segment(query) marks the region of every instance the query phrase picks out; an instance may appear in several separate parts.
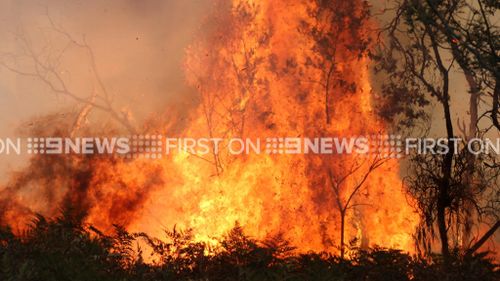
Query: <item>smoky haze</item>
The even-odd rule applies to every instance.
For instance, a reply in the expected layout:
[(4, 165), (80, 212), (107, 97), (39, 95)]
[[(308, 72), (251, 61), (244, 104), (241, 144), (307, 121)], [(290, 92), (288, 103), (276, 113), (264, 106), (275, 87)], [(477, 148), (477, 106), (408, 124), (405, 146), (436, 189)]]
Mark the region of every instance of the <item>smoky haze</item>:
[[(137, 0), (106, 1), (88, 0), (83, 1), (51, 0), (0, 0), (0, 60), (21, 71), (30, 71), (34, 69), (26, 50), (26, 41), (37, 56), (51, 63), (58, 62), (57, 69), (72, 91), (84, 98), (88, 98), (96, 87), (96, 82), (92, 75), (91, 62), (86, 51), (73, 45), (68, 48), (68, 38), (53, 29), (51, 21), (81, 43), (84, 38), (95, 54), (95, 63), (100, 76), (112, 98), (115, 109), (121, 113), (126, 112), (136, 126), (156, 112), (163, 112), (166, 104), (173, 100), (189, 96), (190, 91), (185, 84), (182, 67), (185, 48), (199, 30), (200, 23), (209, 12), (208, 0), (177, 1)], [(67, 118), (66, 112), (77, 112), (83, 105), (64, 95), (58, 95), (37, 78), (19, 75), (0, 66), (0, 137), (17, 136), (20, 130), (28, 130), (32, 119), (40, 118), (49, 113), (61, 113), (53, 122)], [(7, 172), (19, 166), (26, 159), (3, 155), (0, 164), (0, 173), (4, 179)], [(100, 125), (110, 120), (110, 116), (94, 110), (90, 116)]]
[[(93, 75), (92, 62), (85, 50), (69, 43), (68, 35), (80, 43), (85, 41), (95, 54), (95, 62), (99, 75), (111, 96), (116, 110), (121, 114), (127, 115), (136, 126), (140, 128), (143, 120), (164, 113), (172, 102), (190, 98), (192, 89), (186, 86), (182, 67), (185, 49), (200, 30), (204, 17), (211, 14), (209, 0), (164, 0), (79, 1), (71, 0), (0, 0), (0, 61), (20, 71), (33, 71), (32, 57), (37, 56), (56, 66), (59, 74), (68, 84), (68, 88), (82, 98), (88, 98), (99, 86)], [(68, 112), (76, 114), (83, 106), (65, 95), (58, 95), (36, 77), (26, 77), (0, 66), (0, 137), (18, 135), (20, 131), (28, 131), (34, 120), (50, 114), (52, 118), (48, 124), (62, 123), (68, 119)], [(0, 155), (0, 184), (7, 179), (10, 172), (25, 163), (25, 158)], [(90, 116), (93, 126), (106, 126), (111, 119), (110, 115), (94, 110)], [(466, 103), (457, 99), (454, 104), (454, 120), (466, 118)], [(468, 97), (462, 81), (452, 81), (454, 96)], [(439, 135), (443, 132), (442, 117), (438, 108), (433, 116), (437, 121), (432, 129)], [(374, 12), (387, 6), (390, 1), (372, 0)], [(381, 21), (387, 20), (387, 16), (378, 16)], [(463, 79), (459, 73), (456, 80)], [(381, 81), (373, 81), (376, 86)]]
[[(211, 0), (167, 1), (151, 0), (87, 1), (39, 0), (0, 0), (0, 60), (22, 71), (34, 70), (27, 57), (23, 56), (25, 49), (22, 39), (28, 40), (33, 50), (42, 57), (51, 56), (51, 61), (55, 62), (54, 58), (63, 53), (57, 68), (70, 89), (83, 98), (88, 98), (98, 85), (92, 75), (91, 62), (86, 51), (74, 46), (66, 49), (69, 40), (51, 27), (50, 19), (59, 27), (81, 43), (84, 38), (93, 51), (98, 72), (112, 97), (114, 108), (120, 113), (126, 114), (138, 128), (143, 120), (166, 111), (165, 107), (174, 99), (187, 99), (189, 103), (191, 90), (186, 86), (182, 66), (186, 48), (196, 35), (201, 33), (202, 22), (211, 12)], [(37, 78), (22, 76), (0, 66), (0, 137), (17, 136), (19, 132), (29, 130), (32, 120), (50, 114), (60, 112), (60, 116), (55, 115), (53, 122), (68, 119), (67, 112), (77, 113), (83, 105), (64, 95), (58, 95)], [(393, 6), (392, 0), (372, 0), (373, 16), (382, 24), (390, 19), (391, 13), (382, 13), (383, 9)], [(22, 157), (0, 155), (0, 174), (4, 175), (6, 170), (12, 170), (25, 161)], [(453, 76), (452, 90), (453, 95), (468, 98), (462, 75)], [(467, 118), (467, 103), (452, 100), (454, 108), (454, 120)], [(90, 117), (94, 124), (107, 124), (111, 119), (109, 115), (94, 109)], [(440, 136), (444, 130), (441, 122), (433, 122), (432, 132)], [(437, 120), (442, 120), (440, 109), (431, 108), (433, 117)], [(383, 78), (374, 77), (372, 83), (376, 87)]]

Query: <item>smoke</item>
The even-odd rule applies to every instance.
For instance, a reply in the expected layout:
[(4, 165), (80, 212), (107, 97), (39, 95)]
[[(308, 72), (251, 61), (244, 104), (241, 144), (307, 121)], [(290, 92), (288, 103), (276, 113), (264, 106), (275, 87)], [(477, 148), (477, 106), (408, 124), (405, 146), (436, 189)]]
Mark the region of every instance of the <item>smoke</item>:
[[(198, 36), (184, 57), (184, 50), (204, 14), (211, 14), (206, 5), (196, 2), (124, 1), (117, 4), (90, 2), (49, 2), (33, 6), (22, 1), (10, 3), (8, 8), (22, 14), (2, 58), (19, 72), (41, 63), (58, 69), (49, 78), (61, 77), (67, 82), (61, 95), (54, 95), (49, 87), (34, 77), (22, 77), (13, 74), (2, 84), (9, 96), (17, 92), (30, 93), (36, 102), (28, 116), (45, 116), (31, 118), (30, 126), (19, 131), (34, 136), (69, 135), (73, 121), (84, 112), (83, 123), (96, 125), (80, 127), (79, 135), (104, 135), (127, 130), (128, 121), (139, 129), (147, 118), (145, 131), (183, 127), (182, 133), (195, 137), (209, 134), (218, 137), (229, 135), (248, 136), (347, 134), (374, 134), (385, 130), (384, 125), (373, 115), (370, 100), (371, 89), (365, 52), (371, 38), (362, 0), (352, 4), (340, 1), (340, 8), (329, 2), (299, 2), (292, 8), (283, 3), (271, 1), (261, 3), (234, 1), (232, 6), (222, 4), (204, 28), (206, 36)], [(281, 231), (286, 231), (285, 237), (304, 250), (333, 249), (339, 226), (334, 194), (326, 176), (327, 167), (340, 173), (334, 177), (341, 178), (349, 163), (356, 164), (350, 157), (314, 158), (244, 157), (215, 159), (216, 173), (212, 162), (180, 154), (158, 162), (93, 156), (32, 157), (27, 168), (10, 179), (1, 193), (4, 220), (23, 221), (14, 211), (29, 215), (31, 209), (49, 216), (68, 207), (81, 218), (102, 229), (116, 223), (157, 234), (162, 224), (194, 229), (196, 238), (205, 241), (230, 230), (237, 220), (250, 234), (259, 238)], [(409, 248), (413, 221), (409, 207), (379, 202), (403, 202), (397, 162), (393, 162), (369, 180), (360, 200), (379, 204), (375, 206), (355, 203), (357, 212), (347, 214), (349, 239), (361, 237), (367, 243)], [(96, 108), (90, 115), (65, 94), (66, 90), (94, 101), (110, 98), (114, 105), (100, 113)], [(181, 71), (183, 59), (188, 82), (199, 94), (201, 106), (192, 111), (192, 115), (178, 114), (188, 107), (178, 106), (172, 111), (172, 105), (193, 97)], [(349, 179), (335, 197), (347, 195), (362, 176), (357, 174)], [(226, 168), (222, 176), (214, 177), (222, 166)], [(185, 126), (179, 117), (190, 117)], [(325, 72), (329, 66), (335, 79)], [(336, 19), (333, 23), (326, 20), (330, 15)], [(335, 42), (329, 33), (338, 33)], [(363, 233), (370, 228), (370, 239)], [(391, 222), (380, 227), (380, 221)]]
[[(201, 21), (209, 8), (207, 0), (189, 1), (156, 1), (152, 0), (140, 1), (73, 1), (51, 0), (36, 1), (30, 0), (7, 0), (0, 2), (0, 60), (22, 71), (33, 71), (33, 65), (26, 53), (25, 39), (40, 58), (57, 64), (57, 68), (70, 89), (81, 97), (89, 97), (96, 88), (96, 82), (91, 73), (91, 62), (86, 51), (74, 46), (67, 46), (68, 40), (52, 28), (49, 18), (58, 26), (80, 42), (84, 39), (92, 49), (95, 55), (95, 62), (100, 76), (112, 98), (113, 104), (117, 111), (127, 113), (135, 124), (140, 124), (145, 118), (150, 118), (153, 112), (164, 112), (165, 105), (173, 100), (185, 99), (189, 97), (191, 90), (185, 85), (181, 68), (185, 48), (197, 32)], [(0, 136), (12, 136), (19, 134), (18, 130), (30, 130), (32, 120), (50, 113), (59, 112), (60, 116), (54, 116), (54, 123), (68, 118), (65, 113), (77, 113), (82, 105), (64, 95), (57, 94), (38, 79), (20, 75), (0, 66)], [(23, 165), (27, 159), (19, 157), (10, 157), (2, 155), (0, 161), (0, 172), (4, 174)], [(102, 114), (96, 109), (88, 117), (95, 123), (106, 123), (110, 118), (109, 114)]]
[[(94, 71), (96, 70), (111, 97), (114, 109), (121, 114), (126, 114), (133, 124), (139, 127), (156, 112), (163, 112), (173, 100), (177, 103), (191, 97), (191, 89), (184, 84), (182, 65), (186, 46), (199, 31), (200, 22), (209, 9), (208, 1), (74, 1), (52, 0), (43, 1), (17, 0), (0, 1), (0, 62), (20, 72), (32, 72), (36, 70), (32, 59), (38, 59), (57, 70), (71, 92), (82, 98), (88, 98), (99, 86)], [(155, 175), (146, 173), (143, 181), (121, 179), (109, 180), (113, 175), (99, 173), (99, 164), (118, 169), (125, 165), (121, 159), (95, 159), (89, 156), (80, 158), (66, 156), (38, 157), (0, 155), (0, 172), (3, 176), (0, 182), (5, 184), (0, 189), (0, 207), (4, 220), (10, 222), (16, 228), (23, 228), (34, 210), (45, 215), (51, 215), (63, 208), (70, 208), (83, 219), (92, 216), (97, 225), (109, 226), (108, 218), (111, 222), (127, 225), (134, 217), (134, 213), (144, 201), (152, 187), (161, 184)], [(63, 94), (58, 94), (39, 78), (23, 75), (0, 65), (0, 136), (30, 136), (69, 135), (84, 105)], [(81, 121), (87, 125), (92, 124), (92, 131), (82, 130), (80, 134), (101, 134), (124, 130), (108, 113), (93, 108)], [(83, 48), (71, 43), (72, 39), (88, 44), (93, 53), (94, 58)], [(150, 173), (156, 173), (155, 168), (149, 165)], [(105, 209), (106, 215), (98, 214)], [(95, 61), (96, 69), (91, 69)], [(103, 184), (109, 185), (105, 191)]]

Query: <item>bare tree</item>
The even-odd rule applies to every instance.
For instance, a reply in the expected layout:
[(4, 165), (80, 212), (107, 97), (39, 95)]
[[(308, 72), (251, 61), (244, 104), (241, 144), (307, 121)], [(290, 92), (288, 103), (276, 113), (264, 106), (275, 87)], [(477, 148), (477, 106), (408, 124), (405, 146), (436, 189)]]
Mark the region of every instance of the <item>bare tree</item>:
[[(336, 204), (335, 208), (339, 211), (340, 219), (340, 255), (343, 259), (345, 255), (345, 225), (346, 215), (348, 211), (356, 207), (354, 199), (359, 192), (363, 189), (364, 185), (370, 174), (387, 161), (390, 158), (382, 158), (379, 153), (374, 156), (365, 156), (361, 160), (359, 156), (352, 159), (352, 163), (349, 168), (345, 169), (336, 168), (336, 169), (328, 168), (328, 175), (329, 183), (334, 193), (334, 199)], [(347, 182), (354, 183), (352, 187)], [(344, 164), (349, 161), (345, 161)]]
[[(10, 52), (1, 54), (0, 59), (0, 65), (16, 74), (37, 79), (41, 82), (56, 94), (65, 96), (81, 104), (82, 107), (74, 122), (74, 126), (72, 133), (79, 129), (83, 121), (90, 113), (92, 109), (100, 110), (108, 114), (131, 133), (137, 132), (132, 124), (127, 113), (117, 111), (113, 104), (113, 98), (108, 91), (106, 86), (98, 70), (96, 59), (94, 52), (87, 42), (84, 35), (79, 41), (56, 23), (55, 23), (47, 11), (47, 18), (49, 23), (50, 31), (62, 38), (60, 44), (64, 46), (61, 50), (53, 53), (51, 46), (41, 46), (38, 49), (26, 32), (18, 32), (14, 34), (19, 43), (19, 52)], [(95, 83), (94, 90), (89, 93), (81, 93), (76, 89), (72, 89), (68, 80), (61, 74), (64, 70), (61, 66), (61, 62), (67, 51), (72, 48), (77, 48), (83, 50), (86, 54)], [(26, 68), (19, 66), (19, 60), (29, 61), (30, 66)]]

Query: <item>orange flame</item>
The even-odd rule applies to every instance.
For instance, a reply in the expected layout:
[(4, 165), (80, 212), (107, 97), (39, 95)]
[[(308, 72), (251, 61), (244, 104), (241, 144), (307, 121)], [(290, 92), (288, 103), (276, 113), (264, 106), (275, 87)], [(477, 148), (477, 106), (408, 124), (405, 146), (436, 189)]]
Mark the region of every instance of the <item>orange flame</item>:
[[(199, 92), (199, 104), (192, 112), (186, 126), (179, 130), (174, 123), (156, 128), (156, 132), (176, 133), (180, 137), (258, 138), (275, 137), (309, 137), (370, 135), (383, 133), (387, 130), (372, 110), (369, 60), (362, 42), (369, 42), (371, 22), (360, 20), (365, 7), (358, 1), (288, 1), (234, 0), (230, 5), (216, 3), (217, 14), (206, 25), (208, 33), (188, 48), (185, 67), (187, 81)], [(90, 203), (87, 221), (105, 229), (112, 223), (127, 224), (130, 231), (143, 231), (162, 238), (164, 228), (191, 228), (197, 241), (212, 241), (228, 232), (238, 221), (248, 235), (261, 239), (280, 233), (301, 251), (334, 251), (339, 245), (340, 220), (336, 200), (345, 200), (366, 170), (361, 168), (349, 178), (337, 198), (328, 179), (328, 169), (341, 175), (357, 160), (351, 155), (267, 155), (262, 154), (232, 155), (225, 153), (198, 156), (181, 151), (155, 161), (143, 159), (126, 160), (92, 160), (85, 197)], [(354, 203), (346, 214), (346, 242), (356, 239), (364, 246), (377, 245), (412, 250), (412, 235), (418, 218), (406, 201), (399, 174), (399, 163), (392, 159), (371, 173), (354, 199)], [(322, 45), (319, 32), (335, 35), (335, 40), (323, 46), (327, 49), (335, 45), (335, 52), (330, 57), (319, 49)], [(334, 5), (332, 9), (322, 12), (322, 5)]]
[[(370, 77), (367, 56), (349, 50), (349, 30), (340, 34), (336, 60), (335, 75), (356, 86), (355, 90), (347, 93), (339, 86), (332, 86), (331, 123), (325, 122), (324, 87), (311, 81), (322, 79), (322, 70), (311, 66), (308, 61), (315, 58), (313, 39), (299, 30), (304, 23), (313, 20), (307, 11), (319, 8), (308, 1), (294, 1), (292, 5), (279, 1), (241, 1), (235, 0), (230, 7), (218, 7), (229, 9), (227, 13), (221, 12), (214, 20), (213, 33), (191, 46), (186, 59), (187, 81), (199, 91), (201, 101), (188, 126), (180, 135), (188, 137), (232, 137), (255, 138), (282, 136), (315, 137), (333, 135), (365, 135), (385, 132), (384, 126), (372, 112)], [(326, 166), (341, 171), (354, 161), (352, 157), (299, 155), (213, 155), (204, 160), (187, 153), (179, 153), (163, 160), (165, 187), (155, 191), (145, 206), (143, 216), (134, 222), (133, 228), (158, 233), (158, 221), (165, 225), (192, 228), (198, 241), (211, 241), (227, 232), (238, 222), (243, 226), (247, 234), (259, 238), (281, 233), (302, 251), (313, 250), (333, 250), (339, 243), (339, 218), (332, 189), (327, 180)], [(368, 244), (412, 250), (412, 234), (418, 217), (406, 202), (399, 175), (398, 161), (392, 161), (377, 169), (368, 179), (362, 192), (356, 197), (359, 205), (347, 214), (346, 241), (356, 238)], [(346, 196), (351, 192), (355, 181), (353, 177), (342, 195)], [(369, 36), (367, 27), (359, 27), (360, 36)], [(350, 18), (346, 15), (342, 24), (350, 25)], [(345, 2), (339, 9), (345, 9), (345, 5), (360, 5)]]

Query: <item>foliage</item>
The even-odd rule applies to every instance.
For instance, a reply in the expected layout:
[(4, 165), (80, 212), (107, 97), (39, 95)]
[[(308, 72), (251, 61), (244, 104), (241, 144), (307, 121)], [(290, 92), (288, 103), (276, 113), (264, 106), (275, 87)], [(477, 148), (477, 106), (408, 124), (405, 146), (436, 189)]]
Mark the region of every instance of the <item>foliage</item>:
[[(440, 74), (451, 72), (460, 73), (467, 82), (469, 93), (481, 97), (481, 106), (475, 110), (481, 111), (475, 119), (491, 119), (487, 121), (500, 130), (499, 120), (500, 71), (498, 65), (498, 53), (500, 41), (500, 32), (495, 18), (499, 6), (498, 1), (482, 0), (446, 0), (440, 1), (422, 0), (395, 0), (393, 8), (387, 9), (392, 20), (380, 30), (383, 39), (378, 46), (380, 51), (372, 54), (378, 63), (376, 70), (386, 74), (387, 80), (382, 83), (383, 96), (380, 97), (380, 114), (388, 120), (398, 117), (398, 126), (415, 126), (415, 121), (426, 116), (426, 108), (435, 97), (442, 102), (448, 98), (443, 80), (448, 78)], [(477, 107), (479, 101), (473, 101), (472, 106)]]
[[(380, 115), (402, 130), (413, 130), (422, 121), (430, 120), (428, 114), (430, 105), (436, 106), (444, 118), (440, 126), (428, 126), (427, 130), (436, 129), (445, 134), (446, 143), (436, 145), (446, 149), (433, 154), (419, 153), (415, 156), (411, 156), (406, 185), (410, 194), (415, 200), (421, 219), (416, 238), (421, 250), (428, 253), (437, 233), (441, 244), (441, 252), (446, 259), (450, 258), (450, 247), (459, 246), (464, 250), (477, 248), (477, 244), (471, 247), (472, 228), (487, 222), (494, 226), (490, 235), (498, 228), (498, 155), (476, 156), (454, 145), (454, 139), (458, 136), (467, 142), (475, 138), (483, 138), (490, 132), (500, 128), (498, 116), (500, 89), (500, 73), (498, 67), (498, 45), (500, 33), (494, 19), (498, 6), (491, 1), (446, 0), (440, 1), (396, 0), (394, 9), (389, 9), (392, 18), (381, 30), (380, 34), (383, 39), (378, 46), (380, 50), (371, 55), (377, 62), (376, 71), (383, 73), (388, 79), (382, 83), (382, 91), (378, 99)], [(457, 103), (463, 101), (464, 97), (452, 90), (456, 77), (464, 78), (469, 95), (468, 102), (467, 122), (456, 118)], [(486, 123), (481, 119), (489, 119)]]
[[(350, 259), (344, 259), (329, 253), (296, 253), (280, 234), (263, 241), (257, 241), (245, 235), (242, 228), (238, 225), (224, 237), (220, 239), (218, 247), (209, 247), (206, 243), (195, 242), (190, 231), (167, 230), (164, 241), (152, 238), (143, 233), (128, 233), (123, 227), (115, 226), (114, 234), (106, 235), (89, 225), (82, 224), (79, 219), (63, 213), (60, 217), (49, 220), (39, 214), (25, 232), (15, 235), (9, 227), (0, 227), (0, 272), (1, 280), (187, 280), (498, 280), (499, 276), (498, 266), (483, 253), (470, 257), (464, 257), (454, 252), (452, 264), (445, 271), (440, 255), (424, 260), (395, 249), (374, 248), (370, 249), (350, 249)], [(133, 245), (142, 241), (152, 249), (153, 262), (144, 262), (142, 249)]]

